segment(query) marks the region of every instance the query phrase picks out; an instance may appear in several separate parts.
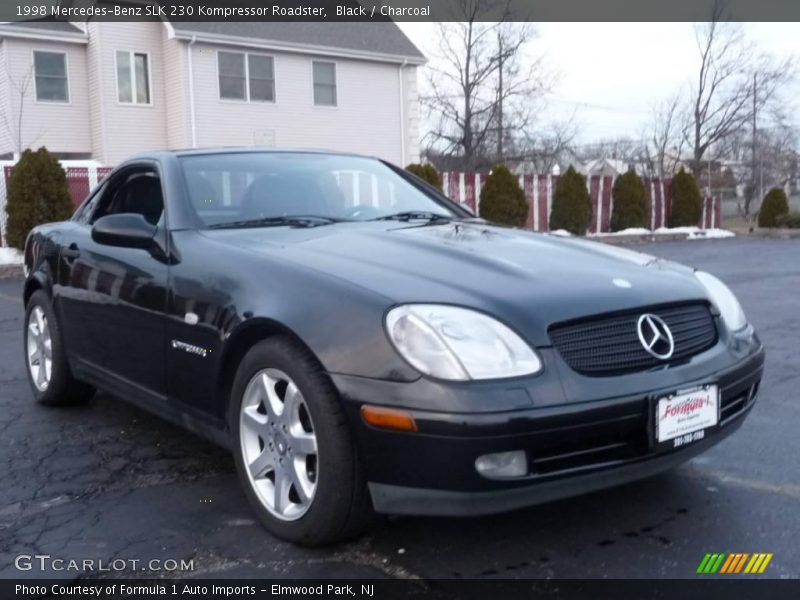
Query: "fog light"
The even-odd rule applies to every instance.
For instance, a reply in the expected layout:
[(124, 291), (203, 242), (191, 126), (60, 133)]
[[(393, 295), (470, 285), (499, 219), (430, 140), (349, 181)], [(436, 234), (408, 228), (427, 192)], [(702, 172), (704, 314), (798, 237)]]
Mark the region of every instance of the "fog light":
[(526, 455), (524, 451), (512, 451), (499, 453), (489, 454), (478, 457), (475, 462), (475, 466), (478, 473), (485, 477), (492, 479), (498, 479), (524, 476), (528, 473)]

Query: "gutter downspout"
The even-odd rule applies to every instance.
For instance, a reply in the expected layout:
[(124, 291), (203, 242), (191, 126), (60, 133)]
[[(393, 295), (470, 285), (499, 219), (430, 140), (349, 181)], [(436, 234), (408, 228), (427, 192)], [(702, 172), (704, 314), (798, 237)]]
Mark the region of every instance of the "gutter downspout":
[(403, 73), (404, 69), (407, 64), (407, 59), (404, 59), (399, 68), (399, 76), (400, 108), (399, 112), (400, 116), (400, 131), (401, 153), (401, 167), (404, 167), (406, 159), (405, 154), (405, 133), (404, 110), (404, 106), (405, 100), (404, 96)]
[(189, 101), (190, 115), (191, 137), (191, 142), (192, 148), (197, 148), (197, 140), (195, 110), (194, 85), (193, 74), (193, 68), (192, 47), (196, 41), (196, 35), (193, 34), (187, 47), (188, 53), (188, 65), (189, 87)]
[[(99, 95), (100, 103), (101, 137), (102, 150), (100, 160), (102, 164), (108, 164), (109, 151), (106, 122), (105, 99), (106, 91), (103, 64), (103, 52), (102, 35), (96, 26), (95, 28), (97, 47), (97, 65), (100, 90)], [(87, 35), (90, 35), (89, 30), (89, 24), (87, 20)], [(113, 93), (118, 94), (117, 89)]]

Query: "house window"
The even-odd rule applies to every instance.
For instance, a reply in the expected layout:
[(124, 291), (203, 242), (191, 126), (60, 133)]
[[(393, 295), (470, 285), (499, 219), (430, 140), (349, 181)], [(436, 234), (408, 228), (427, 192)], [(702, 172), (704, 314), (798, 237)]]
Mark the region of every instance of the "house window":
[(218, 52), (219, 93), (221, 99), (258, 101), (263, 102), (275, 102), (274, 58), (270, 56), (230, 52)]
[(244, 59), (245, 55), (240, 53), (218, 52), (218, 59), (219, 82), (220, 92), (220, 98), (225, 99), (231, 99), (246, 100), (246, 68)]
[(329, 62), (313, 61), (313, 74), (314, 104), (325, 106), (336, 106), (337, 102), (336, 75), (336, 67), (335, 63)]
[(248, 68), (249, 96), (251, 101), (274, 101), (275, 96), (274, 89), (274, 63), (272, 57), (260, 55), (248, 54)]
[(125, 51), (117, 51), (116, 56), (118, 99), (119, 103), (144, 104), (150, 104), (151, 100), (150, 87), (149, 60), (148, 54)]
[(69, 102), (66, 54), (61, 52), (34, 51), (33, 55), (34, 61), (35, 83), (36, 97), (37, 101)]

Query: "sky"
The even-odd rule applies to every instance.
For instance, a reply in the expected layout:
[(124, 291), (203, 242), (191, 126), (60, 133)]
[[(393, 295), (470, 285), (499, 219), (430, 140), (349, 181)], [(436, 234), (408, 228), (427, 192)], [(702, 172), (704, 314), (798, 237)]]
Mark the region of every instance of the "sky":
[[(535, 55), (545, 55), (547, 66), (558, 75), (552, 92), (547, 96), (541, 122), (574, 120), (578, 128), (577, 143), (589, 143), (602, 139), (625, 137), (637, 138), (649, 119), (652, 105), (671, 96), (679, 90), (686, 91), (696, 72), (699, 58), (692, 23), (539, 23), (535, 25), (537, 36), (527, 50)], [(747, 23), (742, 25), (746, 35), (761, 50), (782, 58), (795, 52), (800, 58), (800, 23)], [(434, 57), (438, 30), (436, 23), (416, 23), (404, 22), (398, 24), (413, 42), (429, 57)], [(786, 95), (792, 101), (797, 123), (800, 127), (800, 80), (795, 82)], [(420, 73), (419, 82), (424, 91), (425, 73)]]

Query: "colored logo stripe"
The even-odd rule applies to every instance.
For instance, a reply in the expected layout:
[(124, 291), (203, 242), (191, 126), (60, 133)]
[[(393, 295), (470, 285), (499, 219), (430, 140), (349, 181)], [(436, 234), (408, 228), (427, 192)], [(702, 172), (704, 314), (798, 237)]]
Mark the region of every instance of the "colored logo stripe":
[(721, 573), (727, 573), (733, 564), (735, 564), (738, 559), (739, 554), (729, 554), (727, 558), (723, 564), (720, 570)]
[(748, 557), (750, 556), (749, 553), (744, 553), (736, 566), (735, 570), (731, 572), (739, 573), (742, 569)]
[(748, 558), (749, 554), (747, 553), (736, 553), (730, 555), (720, 571), (720, 573), (738, 573), (742, 568), (746, 559)]
[(697, 569), (697, 574), (737, 574), (743, 572), (747, 574), (759, 574), (764, 572), (767, 566), (773, 557), (773, 553), (707, 553), (704, 557)]
[(698, 568), (697, 573), (716, 573), (720, 567), (726, 555), (725, 553), (707, 553)]
[(729, 554), (728, 557), (722, 565), (722, 567), (719, 572), (722, 573), (727, 573), (733, 563), (736, 562), (736, 558), (740, 555), (736, 554)]
[(757, 553), (752, 555), (751, 559), (744, 571), (746, 573), (763, 573), (773, 556), (773, 553)]
[(699, 566), (696, 572), (699, 573), (705, 573), (705, 569), (707, 565), (710, 560), (711, 554), (707, 553), (704, 557)]

